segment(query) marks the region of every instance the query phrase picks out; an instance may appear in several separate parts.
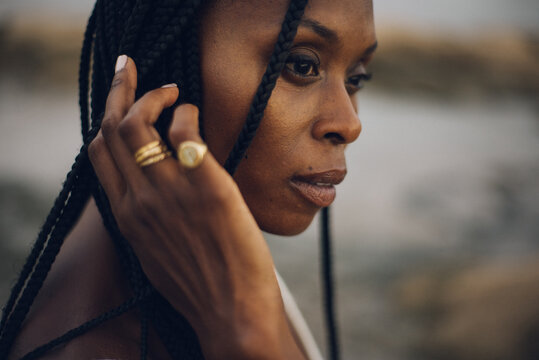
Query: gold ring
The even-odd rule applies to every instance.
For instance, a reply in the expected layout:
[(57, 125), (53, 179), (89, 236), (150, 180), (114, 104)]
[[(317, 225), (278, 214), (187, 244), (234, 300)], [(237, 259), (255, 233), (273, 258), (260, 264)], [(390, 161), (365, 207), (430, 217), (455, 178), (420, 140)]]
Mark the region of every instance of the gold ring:
[(178, 149), (177, 154), (180, 164), (184, 167), (189, 169), (193, 169), (199, 166), (202, 162), (207, 152), (207, 145), (203, 143), (202, 144), (194, 141), (184, 141), (179, 145)]
[(163, 160), (171, 155), (170, 151), (167, 151), (167, 147), (160, 141), (156, 140), (149, 143), (143, 146), (136, 151), (134, 155), (136, 163), (141, 167), (148, 166)]
[(163, 144), (161, 143), (157, 146), (149, 148), (135, 157), (135, 161), (138, 163), (144, 162), (147, 159), (153, 156), (155, 156), (165, 152), (169, 149)]
[(167, 152), (163, 152), (155, 156), (151, 157), (140, 163), (139, 164), (140, 167), (145, 167), (154, 164), (163, 160), (171, 156), (171, 152), (169, 151), (165, 151)]
[(152, 148), (157, 147), (162, 143), (158, 140), (155, 140), (145, 145), (140, 148), (134, 153), (134, 157), (137, 158), (143, 153)]

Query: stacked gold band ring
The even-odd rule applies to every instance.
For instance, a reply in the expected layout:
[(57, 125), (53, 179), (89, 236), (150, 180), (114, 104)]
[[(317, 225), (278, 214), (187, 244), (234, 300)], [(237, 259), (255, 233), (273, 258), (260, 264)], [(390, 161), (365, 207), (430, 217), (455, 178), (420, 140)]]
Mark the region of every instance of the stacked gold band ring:
[(207, 145), (203, 143), (199, 143), (194, 141), (185, 141), (180, 144), (178, 148), (177, 155), (179, 161), (182, 166), (188, 169), (193, 169), (198, 167), (202, 162), (207, 152)]
[(156, 163), (165, 159), (171, 155), (170, 151), (168, 151), (166, 146), (160, 141), (156, 140), (149, 143), (143, 146), (136, 151), (134, 155), (136, 163), (141, 167), (145, 167)]

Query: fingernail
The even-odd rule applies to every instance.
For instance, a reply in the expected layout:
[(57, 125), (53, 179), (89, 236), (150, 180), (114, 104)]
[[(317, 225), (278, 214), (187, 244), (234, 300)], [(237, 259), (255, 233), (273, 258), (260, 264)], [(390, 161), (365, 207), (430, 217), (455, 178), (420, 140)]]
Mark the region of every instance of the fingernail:
[(161, 88), (170, 88), (177, 87), (177, 84), (175, 83), (172, 83), (168, 84), (161, 86)]
[(115, 73), (119, 72), (121, 70), (126, 66), (127, 60), (127, 56), (125, 55), (120, 55), (117, 59), (115, 67)]

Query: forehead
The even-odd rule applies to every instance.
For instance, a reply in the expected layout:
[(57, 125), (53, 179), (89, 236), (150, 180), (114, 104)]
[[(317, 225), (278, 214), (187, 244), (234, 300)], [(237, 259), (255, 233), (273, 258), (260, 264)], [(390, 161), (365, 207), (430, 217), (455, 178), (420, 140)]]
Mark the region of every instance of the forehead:
[[(252, 40), (259, 36), (274, 34), (280, 27), (289, 4), (289, 0), (228, 0), (226, 1), (214, 1), (208, 10), (206, 18), (211, 24), (204, 25), (216, 26), (224, 33), (237, 34), (241, 32), (246, 40)], [(360, 42), (364, 41), (371, 44), (375, 41), (372, 0), (309, 0), (303, 18), (313, 20), (334, 31), (345, 42)]]

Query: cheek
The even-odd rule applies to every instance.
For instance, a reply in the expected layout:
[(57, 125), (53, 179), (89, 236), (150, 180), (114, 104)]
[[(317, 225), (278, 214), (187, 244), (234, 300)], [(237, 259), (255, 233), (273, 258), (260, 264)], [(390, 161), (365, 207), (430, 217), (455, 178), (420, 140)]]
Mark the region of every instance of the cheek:
[(255, 93), (264, 70), (264, 63), (257, 61), (253, 61), (252, 47), (243, 47), (222, 40), (218, 42), (202, 42), (211, 44), (201, 48), (201, 67), (203, 83), (203, 115), (205, 139), (212, 153), (220, 163), (224, 163), (233, 146), (246, 119), (252, 99)]
[(247, 152), (247, 156), (241, 163), (235, 175), (235, 179), (250, 209), (261, 228), (269, 232), (284, 235), (292, 235), (303, 231), (311, 222), (317, 209), (304, 203), (290, 187), (289, 180), (295, 173), (306, 171), (312, 162), (309, 156), (311, 147), (313, 143), (310, 133), (313, 117), (312, 109), (316, 108), (310, 98), (299, 92), (291, 93), (282, 87), (277, 86), (266, 109), (264, 118), (258, 130), (254, 140)]

